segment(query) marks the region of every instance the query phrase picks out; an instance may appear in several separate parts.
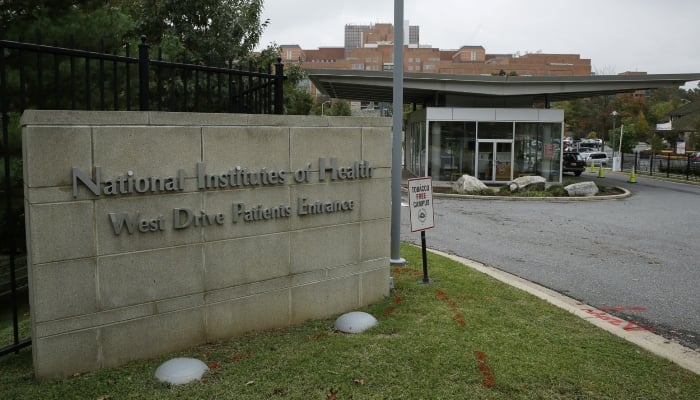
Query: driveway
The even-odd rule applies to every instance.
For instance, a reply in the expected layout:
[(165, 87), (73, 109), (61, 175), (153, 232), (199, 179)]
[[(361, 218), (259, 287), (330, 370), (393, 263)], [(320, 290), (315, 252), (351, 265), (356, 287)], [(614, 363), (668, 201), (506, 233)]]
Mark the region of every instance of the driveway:
[[(624, 186), (633, 193), (630, 197), (618, 200), (561, 202), (536, 200), (526, 201), (455, 199), (435, 197), (435, 228), (426, 231), (427, 247), (436, 249), (480, 262), (516, 275), (638, 324), (693, 349), (700, 349), (700, 247), (697, 243), (700, 235), (700, 187), (653, 180), (638, 176), (636, 184), (626, 183), (627, 175), (607, 173), (605, 178), (598, 178), (596, 174), (584, 173), (578, 180), (593, 180), (609, 185)], [(420, 245), (420, 233), (410, 233), (408, 209), (402, 210), (402, 240)]]

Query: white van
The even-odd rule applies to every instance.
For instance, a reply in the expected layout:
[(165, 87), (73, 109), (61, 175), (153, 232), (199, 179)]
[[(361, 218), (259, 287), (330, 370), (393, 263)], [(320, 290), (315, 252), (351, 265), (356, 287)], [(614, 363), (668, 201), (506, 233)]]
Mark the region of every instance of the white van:
[(587, 154), (586, 163), (589, 166), (607, 166), (608, 162), (608, 155), (604, 152), (592, 152)]

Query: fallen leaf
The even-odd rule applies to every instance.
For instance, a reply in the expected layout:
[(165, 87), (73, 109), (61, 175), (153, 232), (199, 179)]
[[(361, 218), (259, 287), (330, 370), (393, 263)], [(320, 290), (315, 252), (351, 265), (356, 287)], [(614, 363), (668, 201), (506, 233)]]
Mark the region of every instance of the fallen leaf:
[(248, 386), (251, 385), (255, 383), (255, 381), (249, 381), (244, 385)]
[(357, 378), (353, 380), (353, 382), (360, 385), (364, 385), (365, 384), (365, 380), (363, 379)]
[(108, 395), (101, 395), (103, 396), (99, 396), (96, 400), (107, 400), (111, 397)]
[(337, 398), (337, 391), (335, 391), (331, 389), (329, 393), (327, 395), (327, 400), (336, 400)]

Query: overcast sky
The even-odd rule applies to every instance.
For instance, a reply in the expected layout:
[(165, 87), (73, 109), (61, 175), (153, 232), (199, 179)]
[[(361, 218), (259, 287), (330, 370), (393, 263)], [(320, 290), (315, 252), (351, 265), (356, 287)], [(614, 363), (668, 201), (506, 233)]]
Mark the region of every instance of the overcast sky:
[[(459, 0), (404, 0), (404, 18), (412, 25), (420, 25), (420, 43), (443, 49), (456, 49), (464, 45), (481, 45), (490, 53), (524, 54), (528, 52), (559, 53), (572, 53), (591, 60), (592, 70), (600, 74), (615, 74), (626, 71), (642, 71), (655, 74), (688, 73), (700, 73), (700, 0), (495, 0), (481, 1)], [(269, 25), (265, 30), (260, 42), (262, 49), (272, 42), (279, 45), (298, 44), (305, 49), (331, 46), (342, 47), (344, 43), (344, 25), (349, 24), (394, 23), (394, 0), (264, 0), (263, 20), (269, 19)]]

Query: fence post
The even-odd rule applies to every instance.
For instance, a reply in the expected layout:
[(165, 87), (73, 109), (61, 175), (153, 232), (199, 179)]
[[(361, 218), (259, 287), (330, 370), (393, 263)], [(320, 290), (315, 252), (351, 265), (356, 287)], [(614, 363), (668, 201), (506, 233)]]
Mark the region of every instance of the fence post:
[(650, 158), (649, 174), (650, 176), (654, 173), (652, 173), (654, 164), (655, 155), (656, 154), (652, 152)]
[(146, 42), (146, 35), (141, 35), (141, 42), (139, 45), (139, 107), (141, 111), (149, 111), (149, 75), (148, 77), (149, 69), (149, 46)]
[(668, 154), (667, 155), (667, 178), (671, 177), (670, 176), (670, 165), (671, 157), (670, 153)]
[(275, 92), (274, 109), (274, 113), (279, 115), (283, 114), (283, 103), (284, 105), (283, 96), (284, 69), (284, 66), (281, 61), (283, 60), (278, 56), (275, 66)]

